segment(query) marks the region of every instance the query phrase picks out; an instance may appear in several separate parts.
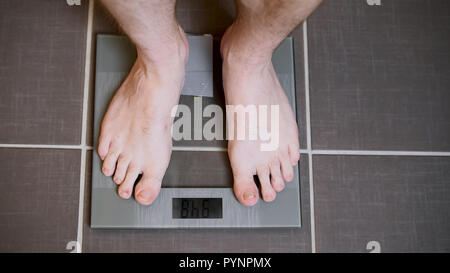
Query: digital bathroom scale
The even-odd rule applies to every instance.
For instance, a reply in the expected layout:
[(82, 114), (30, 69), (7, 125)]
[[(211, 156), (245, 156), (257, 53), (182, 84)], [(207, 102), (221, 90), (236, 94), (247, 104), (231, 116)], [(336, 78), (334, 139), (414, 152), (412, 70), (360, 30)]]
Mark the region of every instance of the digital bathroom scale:
[[(96, 151), (100, 125), (104, 114), (113, 95), (130, 70), (136, 58), (136, 49), (127, 37), (112, 35), (97, 35), (96, 69), (95, 78), (94, 147), (92, 164), (91, 227), (108, 229), (157, 228), (248, 228), (271, 227), (301, 227), (299, 174), (298, 166), (294, 167), (294, 178), (276, 198), (273, 202), (264, 202), (261, 197), (257, 204), (251, 207), (241, 205), (235, 197), (232, 189), (233, 179), (226, 151), (226, 140), (185, 140), (175, 141), (170, 163), (162, 184), (162, 188), (157, 199), (149, 206), (140, 205), (132, 198), (125, 200), (120, 198), (117, 193), (117, 186), (110, 177), (104, 176), (101, 171), (102, 162)], [(211, 104), (218, 104), (225, 112), (220, 66), (220, 55), (213, 51), (213, 39), (211, 35), (189, 36), (190, 54), (186, 69), (186, 80), (179, 103), (192, 107), (201, 98), (203, 108)], [(272, 60), (280, 81), (295, 111), (295, 93), (292, 37), (287, 37), (274, 53)], [(208, 117), (201, 119), (207, 121)]]

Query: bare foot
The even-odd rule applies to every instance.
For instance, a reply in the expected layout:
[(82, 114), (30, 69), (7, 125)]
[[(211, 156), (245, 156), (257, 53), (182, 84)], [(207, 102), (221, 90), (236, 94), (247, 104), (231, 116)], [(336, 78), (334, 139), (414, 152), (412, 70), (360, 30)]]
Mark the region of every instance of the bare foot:
[(178, 102), (184, 79), (185, 69), (188, 53), (188, 44), (184, 33), (180, 28), (180, 33), (176, 33), (173, 45), (163, 45), (152, 57), (148, 52), (138, 51), (138, 57), (131, 71), (114, 96), (104, 117), (99, 138), (98, 153), (103, 162), (102, 171), (106, 176), (113, 176), (113, 181), (119, 185), (118, 193), (122, 198), (127, 199), (132, 195), (134, 184), (139, 174), (143, 174), (142, 178), (135, 188), (135, 199), (141, 204), (147, 205), (152, 203), (159, 193), (162, 179), (169, 163), (172, 147), (171, 127), (172, 125), (171, 110)]
[(258, 175), (261, 186), (261, 193), (263, 200), (269, 202), (275, 199), (276, 193), (283, 190), (286, 182), (290, 181), (294, 178), (293, 168), (297, 163), (300, 157), (297, 124), (289, 102), (279, 82), (271, 61), (272, 52), (247, 52), (239, 46), (239, 33), (235, 33), (230, 26), (222, 40), (221, 48), (223, 59), (223, 78), (226, 102), (227, 105), (256, 105), (267, 105), (270, 110), (270, 105), (279, 105), (279, 147), (272, 151), (261, 151), (261, 139), (253, 140), (228, 140), (228, 151), (234, 178), (234, 191), (237, 198), (244, 205), (253, 206), (258, 200), (258, 191), (252, 175)]

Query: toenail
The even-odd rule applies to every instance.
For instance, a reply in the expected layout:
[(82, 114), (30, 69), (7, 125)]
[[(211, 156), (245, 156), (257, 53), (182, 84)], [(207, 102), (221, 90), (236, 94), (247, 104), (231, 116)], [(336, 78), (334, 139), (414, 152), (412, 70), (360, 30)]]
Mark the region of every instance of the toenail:
[(267, 194), (264, 199), (266, 202), (270, 202), (274, 200), (275, 198), (275, 196), (271, 194)]
[(243, 196), (245, 200), (248, 200), (253, 198), (254, 196), (255, 195), (251, 192), (247, 192), (243, 194), (245, 195)]
[(152, 193), (149, 191), (145, 191), (145, 190), (139, 193), (139, 197), (145, 201), (150, 201), (151, 197), (152, 197)]
[(128, 198), (129, 194), (129, 192), (125, 190), (123, 190), (119, 192), (119, 195), (124, 198)]

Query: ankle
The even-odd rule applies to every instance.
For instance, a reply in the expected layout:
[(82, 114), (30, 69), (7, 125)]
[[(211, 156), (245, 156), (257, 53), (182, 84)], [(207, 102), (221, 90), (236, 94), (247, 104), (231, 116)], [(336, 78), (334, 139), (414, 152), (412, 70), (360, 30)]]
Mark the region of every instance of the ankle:
[(189, 46), (187, 40), (186, 35), (182, 29), (179, 26), (177, 31), (176, 29), (173, 34), (168, 37), (155, 40), (149, 40), (142, 44), (137, 44), (137, 50), (138, 56), (147, 67), (149, 67), (165, 68), (163, 67), (172, 68), (175, 66), (185, 65), (187, 62), (189, 54)]
[(254, 39), (250, 37), (245, 33), (244, 34), (234, 22), (227, 30), (222, 39), (221, 44), (221, 53), (224, 63), (231, 64), (240, 64), (252, 67), (258, 67), (265, 66), (271, 62), (271, 58), (274, 50), (271, 45), (263, 44), (258, 42), (258, 39)]

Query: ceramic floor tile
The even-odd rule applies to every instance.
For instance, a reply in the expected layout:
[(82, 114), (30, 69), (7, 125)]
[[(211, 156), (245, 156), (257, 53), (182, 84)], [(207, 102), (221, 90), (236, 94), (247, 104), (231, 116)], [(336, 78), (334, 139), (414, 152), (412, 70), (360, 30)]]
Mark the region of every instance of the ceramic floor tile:
[(2, 85), (0, 105), (0, 143), (67, 144), (79, 144), (81, 135), (82, 102), (83, 98), (84, 65), (87, 12), (87, 5), (75, 6), (68, 6), (65, 1), (16, 0), (18, 1), (0, 1), (0, 81)]
[(77, 239), (80, 161), (80, 151), (75, 150), (19, 149), (0, 148), (0, 186), (2, 190), (0, 201), (0, 252), (67, 252), (66, 244)]
[(337, 156), (313, 156), (314, 174), (315, 214), (317, 252), (370, 252), (366, 249), (370, 241), (376, 241), (382, 252), (450, 252), (450, 246), (450, 162), (450, 158), (444, 157)]
[(410, 150), (450, 151), (450, 91), (450, 13), (450, 2), (445, 0), (409, 0), (381, 1), (381, 6), (368, 6), (367, 1), (351, 0), (334, 0), (324, 2), (308, 21), (308, 29), (311, 105), (312, 142), (314, 149)]

